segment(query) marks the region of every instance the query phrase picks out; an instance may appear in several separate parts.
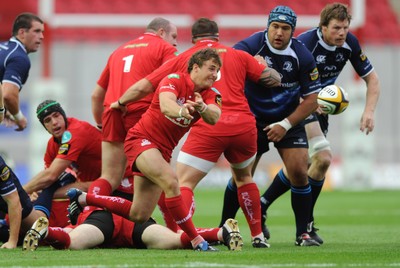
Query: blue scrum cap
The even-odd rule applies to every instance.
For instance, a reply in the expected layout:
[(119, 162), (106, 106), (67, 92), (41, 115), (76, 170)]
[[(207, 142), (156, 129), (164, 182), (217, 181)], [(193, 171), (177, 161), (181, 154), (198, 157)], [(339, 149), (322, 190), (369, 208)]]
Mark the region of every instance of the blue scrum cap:
[(289, 24), (292, 28), (292, 31), (294, 31), (296, 26), (297, 16), (295, 12), (290, 8), (286, 6), (277, 6), (270, 12), (268, 20), (268, 28), (271, 22), (278, 22), (285, 23)]

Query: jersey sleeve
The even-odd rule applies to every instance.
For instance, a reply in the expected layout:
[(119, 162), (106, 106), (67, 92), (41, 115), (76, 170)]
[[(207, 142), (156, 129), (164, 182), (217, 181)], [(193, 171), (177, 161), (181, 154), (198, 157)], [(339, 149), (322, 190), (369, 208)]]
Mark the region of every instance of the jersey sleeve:
[(247, 53), (246, 52), (238, 51), (241, 58), (241, 61), (245, 63), (246, 65), (246, 77), (256, 83), (259, 81), (262, 73), (266, 67), (262, 64), (257, 61), (254, 57)]
[(157, 88), (159, 84), (167, 75), (176, 71), (179, 70), (179, 61), (178, 57), (175, 57), (164, 64), (147, 76), (146, 75), (146, 79), (153, 85), (153, 88)]
[(180, 86), (179, 83), (181, 78), (179, 74), (173, 73), (171, 74), (170, 74), (163, 79), (161, 81), (159, 84), (159, 88), (158, 86), (159, 93), (166, 92), (170, 92), (174, 94), (178, 97), (179, 93)]
[(348, 36), (347, 41), (349, 44), (352, 50), (350, 61), (354, 69), (360, 77), (364, 77), (370, 73), (373, 69), (373, 67), (366, 55), (361, 48), (359, 42), (356, 37), (352, 34), (348, 32)]
[(23, 84), (24, 84), (28, 77), (28, 75), (30, 68), (30, 64), (29, 59), (26, 58), (21, 56), (17, 56), (19, 57), (13, 57), (7, 62), (5, 71), (3, 77), (2, 82), (7, 82), (12, 83), (18, 86), (19, 89), (21, 89)]
[(168, 44), (163, 51), (165, 53), (163, 53), (164, 55), (162, 61), (163, 64), (168, 61), (175, 58), (178, 54), (177, 49), (171, 45)]
[(103, 89), (107, 90), (109, 82), (110, 72), (109, 66), (109, 62), (107, 62), (107, 64), (103, 70), (97, 82), (97, 84), (103, 88)]
[(1, 168), (0, 173), (0, 196), (4, 196), (16, 191), (16, 187), (13, 181), (12, 171), (11, 170), (7, 165), (3, 164), (5, 162), (1, 161), (2, 165), (0, 167)]

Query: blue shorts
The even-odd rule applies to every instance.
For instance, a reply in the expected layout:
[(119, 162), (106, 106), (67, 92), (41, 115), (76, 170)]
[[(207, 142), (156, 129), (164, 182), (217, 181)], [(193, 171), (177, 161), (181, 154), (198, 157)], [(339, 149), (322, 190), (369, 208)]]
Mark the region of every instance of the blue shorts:
[[(274, 143), (275, 148), (308, 148), (307, 138), (304, 126), (304, 121), (291, 128), (282, 139), (281, 141)], [(271, 123), (265, 123), (258, 120), (256, 124), (257, 126), (257, 156), (260, 156), (265, 153), (269, 151), (269, 144), (270, 142), (267, 136), (267, 134), (263, 129)]]

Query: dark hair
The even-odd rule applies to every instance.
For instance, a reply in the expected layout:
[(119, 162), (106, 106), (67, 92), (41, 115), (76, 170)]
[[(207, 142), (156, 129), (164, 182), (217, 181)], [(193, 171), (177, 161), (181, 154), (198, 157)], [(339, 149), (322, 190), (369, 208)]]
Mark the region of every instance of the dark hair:
[(328, 26), (329, 22), (333, 19), (340, 21), (348, 20), (350, 24), (350, 22), (352, 18), (351, 14), (349, 13), (347, 5), (346, 5), (339, 3), (333, 3), (325, 6), (322, 10), (320, 14), (320, 20), (319, 25), (320, 29), (323, 26)]
[(161, 17), (156, 17), (147, 25), (146, 30), (148, 31), (152, 31), (156, 32), (160, 29), (162, 28), (167, 32), (171, 31), (170, 30), (170, 26), (171, 22), (168, 20)]
[(193, 69), (194, 64), (196, 64), (200, 67), (202, 67), (204, 62), (213, 59), (221, 68), (222, 64), (222, 63), (218, 53), (216, 49), (210, 48), (206, 48), (198, 51), (192, 55), (189, 61), (188, 66), (188, 72), (190, 73)]
[(44, 127), (44, 121), (45, 117), (46, 117), (54, 112), (59, 112), (64, 118), (66, 126), (67, 128), (67, 118), (65, 112), (61, 106), (57, 101), (53, 100), (46, 100), (39, 104), (36, 110), (36, 113), (37, 117)]
[(22, 13), (18, 15), (14, 21), (14, 22), (12, 30), (12, 35), (15, 36), (18, 34), (19, 29), (30, 29), (32, 26), (32, 21), (37, 21), (43, 24), (43, 21), (37, 16), (31, 13)]
[(219, 31), (217, 23), (207, 18), (200, 18), (193, 24), (192, 29), (192, 40), (196, 39), (197, 38), (209, 37), (218, 39), (219, 37)]

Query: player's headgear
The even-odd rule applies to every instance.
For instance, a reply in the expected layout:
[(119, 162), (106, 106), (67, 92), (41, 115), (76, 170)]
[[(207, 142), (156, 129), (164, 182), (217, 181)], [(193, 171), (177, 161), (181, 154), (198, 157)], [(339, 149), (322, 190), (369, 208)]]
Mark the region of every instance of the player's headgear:
[(209, 37), (218, 39), (219, 37), (219, 31), (217, 23), (207, 18), (199, 18), (193, 25), (191, 30), (192, 32), (192, 39), (204, 37)]
[(44, 127), (44, 118), (54, 112), (59, 112), (64, 118), (66, 126), (67, 128), (67, 118), (65, 112), (61, 106), (57, 101), (51, 100), (46, 100), (44, 101), (37, 106), (36, 113), (37, 117)]
[(270, 26), (271, 22), (277, 22), (286, 23), (290, 25), (292, 29), (292, 32), (294, 32), (296, 25), (297, 20), (297, 16), (295, 12), (289, 7), (285, 6), (277, 6), (270, 12), (268, 20), (268, 27)]

